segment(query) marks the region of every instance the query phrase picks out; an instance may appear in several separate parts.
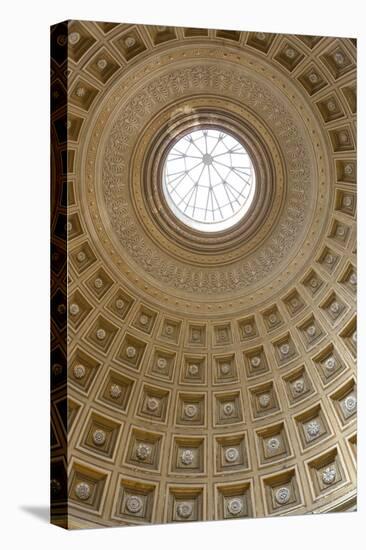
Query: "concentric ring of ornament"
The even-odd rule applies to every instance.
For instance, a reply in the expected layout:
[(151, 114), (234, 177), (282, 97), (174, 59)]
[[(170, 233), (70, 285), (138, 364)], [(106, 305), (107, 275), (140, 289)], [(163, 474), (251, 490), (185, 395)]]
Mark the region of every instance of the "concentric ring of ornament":
[[(181, 260), (171, 257), (174, 253), (173, 244), (164, 242), (172, 263), (166, 264), (165, 255), (157, 252), (154, 241), (161, 232), (149, 223), (149, 215), (143, 202), (150, 196), (145, 193), (141, 197), (132, 197), (134, 214), (130, 209), (127, 197), (122, 196), (127, 181), (126, 177), (128, 172), (133, 179), (141, 177), (141, 172), (137, 168), (142, 164), (137, 154), (140, 147), (135, 148), (134, 162), (129, 167), (124, 161), (124, 156), (128, 153), (130, 146), (129, 137), (124, 130), (126, 126), (123, 122), (122, 118), (118, 117), (118, 123), (111, 128), (108, 113), (104, 112), (100, 121), (95, 130), (95, 139), (104, 134), (103, 127), (108, 127), (109, 137), (106, 144), (107, 148), (103, 150), (104, 161), (94, 152), (98, 150), (96, 142), (92, 139), (89, 150), (93, 151), (94, 161), (87, 155), (86, 162), (87, 169), (86, 178), (88, 182), (88, 208), (98, 230), (100, 238), (106, 243), (105, 248), (115, 257), (120, 269), (129, 271), (130, 266), (126, 266), (123, 259), (119, 257), (117, 250), (123, 243), (124, 259), (131, 254), (136, 262), (148, 273), (148, 280), (144, 281), (145, 287), (155, 283), (155, 274), (158, 269), (160, 280), (164, 277), (164, 290), (172, 284), (171, 279), (174, 273), (174, 284), (175, 292), (197, 292), (201, 298), (203, 292), (219, 294), (225, 292), (235, 284), (235, 289), (242, 291), (243, 287), (257, 283), (261, 280), (263, 268), (267, 274), (272, 267), (280, 245), (282, 259), (290, 252), (291, 241), (295, 239), (296, 228), (291, 225), (297, 223), (302, 216), (299, 207), (303, 208), (306, 201), (302, 191), (308, 187), (297, 188), (300, 180), (304, 184), (303, 178), (310, 181), (313, 167), (309, 167), (291, 188), (297, 195), (290, 199), (290, 205), (284, 205), (291, 218), (291, 224), (279, 226), (291, 232), (290, 237), (280, 241), (272, 230), (270, 257), (267, 258), (265, 251), (261, 252), (260, 262), (248, 257), (242, 265), (228, 265), (221, 274), (216, 267), (213, 273), (209, 272), (207, 268), (193, 266), (192, 258), (193, 254), (189, 254), (190, 258), (189, 267), (183, 266)], [(239, 98), (239, 87), (247, 95), (246, 87), (255, 89), (256, 97), (259, 93), (266, 94), (264, 99), (271, 101), (270, 94), (256, 82), (246, 75), (245, 82), (245, 89), (241, 88), (244, 76), (240, 75), (234, 69), (230, 74), (230, 79), (225, 90), (226, 98), (235, 90), (235, 98)], [(157, 82), (150, 82), (148, 104), (141, 103), (141, 118), (139, 113), (138, 127), (143, 126), (142, 120), (148, 110), (151, 117), (152, 129), (157, 134), (161, 125), (156, 122), (158, 115), (150, 111), (151, 107), (161, 103), (160, 95), (155, 94)], [(190, 71), (183, 69), (164, 75), (163, 81), (158, 89), (159, 93), (166, 81), (187, 83), (188, 88), (185, 93), (191, 93), (193, 84)], [(95, 166), (94, 162), (96, 155), (98, 159), (100, 174), (103, 181), (109, 182), (109, 187), (98, 191), (101, 200), (95, 201), (93, 179)], [(115, 231), (112, 244), (109, 240), (110, 235), (106, 235), (98, 213), (96, 205), (104, 204), (103, 195), (106, 200), (105, 207), (105, 218), (109, 220)], [(218, 69), (215, 65), (209, 67), (201, 65), (197, 68), (202, 76), (204, 85), (212, 81), (215, 90), (217, 90), (216, 82)], [(284, 121), (291, 125), (291, 117), (284, 116), (286, 109), (275, 100), (271, 105), (272, 118), (278, 119), (280, 124)], [(144, 224), (149, 225), (149, 232), (142, 236), (137, 234), (137, 227), (134, 213), (141, 217)], [(109, 151), (109, 157), (105, 155), (111, 141), (116, 144), (121, 144), (120, 150)], [(111, 100), (111, 104), (107, 106), (111, 113), (115, 103), (121, 96), (116, 93)], [(301, 219), (301, 233), (303, 238), (303, 229), (308, 227), (309, 220)], [(302, 133), (298, 128), (285, 128), (286, 131), (294, 130), (298, 139)], [(263, 242), (260, 235), (256, 235), (250, 242)], [(146, 152), (146, 146), (149, 141), (146, 135), (141, 145)], [(236, 256), (230, 252), (227, 260), (233, 260)], [(140, 287), (141, 281), (136, 277), (135, 283)], [(311, 125), (311, 114), (309, 110), (308, 120)], [(312, 127), (312, 133), (317, 135), (316, 128)], [(164, 104), (171, 98), (164, 96)], [(173, 62), (175, 58), (173, 54), (169, 59)], [(321, 146), (321, 137), (316, 144)], [(154, 210), (153, 214), (157, 217), (158, 211)], [(289, 149), (283, 149), (282, 153), (286, 153)], [(296, 165), (298, 170), (303, 170), (300, 166)], [(164, 89), (173, 90), (172, 86)], [(291, 171), (291, 178), (296, 177)], [(296, 161), (300, 158), (297, 152)], [(326, 170), (322, 170), (326, 181), (325, 174)], [(296, 268), (300, 269), (297, 262)], [(116, 121), (115, 112), (113, 118)], [(141, 80), (139, 84), (141, 90)], [(206, 103), (211, 100), (206, 99)], [(275, 154), (274, 158), (277, 163)]]
[(190, 132), (179, 139), (169, 150), (165, 163), (162, 182), (164, 194), (168, 204), (172, 211), (182, 222), (195, 229), (207, 232), (221, 231), (234, 225), (244, 217), (254, 199), (255, 183), (255, 175), (254, 168), (249, 155), (242, 144), (233, 136), (222, 130), (216, 129), (199, 129)]

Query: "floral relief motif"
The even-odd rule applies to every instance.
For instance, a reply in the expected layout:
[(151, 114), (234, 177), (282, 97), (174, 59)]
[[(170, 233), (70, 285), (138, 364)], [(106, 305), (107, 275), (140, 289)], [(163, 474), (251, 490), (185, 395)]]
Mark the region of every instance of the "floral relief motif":
[[(264, 278), (292, 249), (297, 238), (302, 234), (307, 206), (310, 200), (311, 174), (307, 149), (300, 131), (282, 104), (262, 85), (237, 70), (225, 71), (213, 64), (181, 69), (155, 79), (132, 100), (125, 107), (116, 121), (108, 138), (103, 167), (103, 191), (107, 209), (112, 226), (125, 250), (147, 273), (170, 287), (193, 293), (223, 293), (248, 287)], [(213, 90), (223, 91), (229, 95), (234, 95), (246, 104), (256, 109), (268, 123), (272, 124), (281, 143), (288, 167), (288, 197), (282, 216), (282, 221), (256, 255), (223, 269), (193, 267), (167, 257), (145, 235), (135, 217), (127, 192), (128, 163), (135, 136), (143, 129), (147, 112), (151, 115), (163, 103), (187, 93), (200, 93)]]

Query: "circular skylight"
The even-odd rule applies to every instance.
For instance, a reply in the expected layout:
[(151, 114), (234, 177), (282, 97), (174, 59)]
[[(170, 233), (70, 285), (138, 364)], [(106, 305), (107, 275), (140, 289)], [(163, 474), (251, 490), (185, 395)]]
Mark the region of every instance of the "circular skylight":
[(166, 200), (170, 208), (177, 218), (190, 227), (202, 231), (208, 232), (221, 231), (231, 227), (244, 217), (254, 199), (255, 183), (255, 174), (252, 162), (247, 152), (241, 143), (231, 135), (224, 131), (213, 129), (199, 129), (186, 134), (171, 147), (167, 155), (163, 172), (163, 189)]

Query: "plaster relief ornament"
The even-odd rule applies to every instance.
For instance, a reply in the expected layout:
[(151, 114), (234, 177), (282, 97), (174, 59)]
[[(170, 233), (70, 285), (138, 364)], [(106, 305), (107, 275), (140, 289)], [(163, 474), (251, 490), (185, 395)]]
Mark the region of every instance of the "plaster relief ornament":
[(65, 304), (59, 304), (57, 308), (58, 313), (62, 315), (63, 314), (66, 312), (66, 308)]
[(243, 330), (245, 335), (249, 335), (253, 333), (253, 328), (251, 324), (246, 324), (245, 326), (244, 324)]
[(344, 401), (344, 405), (346, 409), (349, 413), (351, 413), (355, 411), (357, 407), (357, 400), (355, 396), (354, 395), (350, 395), (349, 397), (348, 395)]
[(271, 401), (271, 398), (269, 394), (263, 394), (259, 396), (259, 403), (261, 408), (267, 408), (269, 405)]
[(149, 317), (147, 315), (143, 314), (142, 314), (139, 319), (140, 324), (144, 326), (148, 325), (149, 321)]
[(191, 376), (197, 376), (199, 373), (199, 366), (196, 364), (190, 364), (188, 368), (188, 371)]
[(317, 83), (319, 79), (318, 75), (314, 72), (311, 72), (309, 75), (309, 79), (312, 84), (316, 84)]
[(293, 388), (295, 393), (300, 394), (304, 391), (305, 387), (305, 382), (303, 378), (300, 378), (293, 383)]
[(338, 302), (336, 301), (335, 301), (331, 303), (330, 307), (330, 311), (335, 314), (339, 313), (340, 309), (340, 306)]
[(353, 174), (353, 166), (350, 164), (346, 164), (344, 168), (344, 170), (345, 174), (349, 176)]
[(69, 35), (69, 42), (71, 45), (75, 45), (79, 42), (80, 38), (80, 34), (77, 32), (71, 32)]
[(141, 461), (145, 461), (151, 454), (151, 447), (144, 443), (139, 443), (137, 446), (136, 450), (136, 454), (137, 458)]
[(316, 334), (316, 327), (314, 325), (310, 325), (306, 330), (309, 337), (314, 337)]
[(336, 365), (336, 361), (334, 357), (332, 356), (330, 356), (325, 362), (325, 366), (328, 371), (332, 371), (335, 369)]
[(73, 303), (70, 306), (70, 314), (74, 316), (78, 315), (80, 309), (78, 305), (79, 304)]
[(352, 205), (352, 197), (348, 196), (344, 196), (343, 201), (343, 205), (346, 207), (351, 207)]
[(90, 496), (91, 492), (91, 489), (89, 485), (85, 482), (81, 482), (77, 484), (75, 488), (75, 492), (77, 496), (80, 500), (88, 500)]
[(97, 66), (100, 70), (104, 70), (107, 66), (107, 62), (106, 59), (102, 58), (97, 61)]
[(117, 384), (113, 383), (115, 384), (111, 384), (109, 392), (111, 397), (114, 399), (118, 399), (121, 395), (122, 391), (121, 387)]
[(313, 420), (308, 423), (305, 428), (308, 435), (313, 438), (317, 437), (320, 433), (320, 425), (318, 421), (317, 420)]
[(291, 48), (287, 48), (285, 53), (286, 55), (289, 59), (293, 59), (294, 58), (296, 54), (295, 50)]
[(93, 434), (93, 440), (95, 444), (96, 445), (101, 446), (105, 443), (106, 439), (106, 434), (103, 430), (99, 429), (97, 430), (95, 430)]
[(339, 135), (339, 141), (343, 144), (349, 143), (348, 142), (348, 134), (345, 132), (341, 132)]
[(119, 299), (116, 300), (115, 305), (116, 309), (118, 310), (122, 310), (124, 308), (125, 304), (124, 300), (119, 298)]
[(229, 416), (233, 415), (235, 408), (233, 403), (229, 402), (230, 403), (225, 403), (223, 406), (223, 411), (225, 416)]
[(269, 321), (272, 325), (276, 323), (278, 319), (276, 314), (275, 313), (271, 313), (268, 318)]
[(132, 48), (136, 43), (136, 41), (134, 37), (130, 36), (125, 39), (125, 44), (127, 48)]
[(181, 458), (181, 462), (185, 465), (190, 465), (193, 463), (194, 457), (194, 453), (193, 451), (189, 449), (186, 449), (182, 451)]
[(80, 364), (78, 364), (74, 366), (73, 371), (74, 376), (78, 379), (82, 379), (85, 376), (86, 372), (84, 365)]
[(77, 255), (77, 258), (78, 262), (82, 263), (83, 262), (86, 260), (86, 256), (85, 252), (81, 251), (79, 251)]
[(231, 367), (229, 363), (222, 363), (220, 366), (220, 370), (222, 375), (226, 375), (230, 373)]
[(143, 506), (143, 500), (139, 496), (131, 495), (127, 497), (126, 502), (126, 506), (127, 510), (131, 513), (136, 514), (142, 510)]
[(319, 286), (319, 282), (316, 278), (312, 278), (309, 283), (311, 287), (315, 290)]
[(283, 356), (287, 357), (290, 351), (290, 347), (289, 344), (285, 343), (280, 346), (280, 352)]
[(174, 327), (172, 326), (173, 325), (167, 324), (165, 328), (165, 334), (169, 336), (171, 336), (174, 332)]
[(147, 399), (147, 407), (149, 411), (153, 412), (157, 411), (160, 402), (157, 398), (151, 397)]
[(335, 481), (336, 477), (336, 469), (333, 467), (327, 467), (322, 473), (322, 480), (324, 484), (329, 485), (331, 484)]
[(86, 94), (86, 89), (83, 87), (78, 87), (75, 92), (76, 96), (79, 97), (84, 97)]
[(357, 277), (356, 273), (353, 272), (350, 276), (349, 281), (352, 285), (356, 285), (357, 283)]
[[(310, 513), (353, 505), (355, 482), (354, 456), (356, 403), (352, 403), (354, 362), (355, 294), (350, 275), (356, 268), (355, 228), (356, 186), (356, 46), (352, 38), (307, 36), (235, 30), (196, 29), (134, 24), (82, 21), (63, 24), (52, 30), (54, 42), (63, 31), (64, 51), (56, 44), (51, 94), (59, 89), (52, 126), (56, 148), (51, 162), (61, 169), (61, 189), (55, 198), (55, 248), (61, 253), (53, 268), (55, 282), (61, 281), (67, 315), (72, 322), (70, 349), (54, 341), (54, 360), (68, 359), (70, 370), (63, 368), (70, 388), (70, 447), (71, 495), (70, 522), (81, 527), (232, 518), (247, 516)], [(178, 190), (187, 205), (186, 216), (196, 222), (195, 193), (183, 198), (190, 182), (205, 188), (204, 175), (214, 177), (215, 194), (200, 210), (200, 224), (220, 223), (222, 202), (230, 212), (250, 189), (248, 165), (238, 161), (236, 143), (223, 150), (232, 135), (253, 163), (256, 187), (246, 217), (218, 232), (204, 232), (180, 220), (166, 202), (163, 185), (166, 177), (172, 202)], [(321, 480), (333, 456), (340, 492), (326, 491)], [(185, 149), (167, 164), (168, 155), (182, 137)], [(68, 116), (59, 121), (61, 100), (69, 98)], [(175, 187), (173, 166), (178, 166), (185, 184)], [(54, 421), (55, 442), (62, 440), (62, 422)], [(195, 167), (190, 173), (187, 157), (202, 164), (203, 176)], [(72, 60), (68, 70), (60, 61), (68, 48)], [(86, 501), (78, 500), (76, 488), (83, 481)], [(317, 333), (312, 343), (306, 331), (313, 321)], [(236, 172), (238, 186), (225, 194)], [(62, 267), (70, 268), (69, 279), (60, 276)], [(340, 223), (345, 231), (343, 239), (335, 234)], [(72, 122), (71, 131), (65, 132), (64, 120)], [(331, 314), (335, 298), (341, 309)], [(67, 239), (66, 255), (59, 239)], [(63, 380), (53, 395), (58, 400)], [(59, 83), (66, 76), (66, 89)]]
[(290, 498), (290, 489), (287, 487), (280, 487), (275, 493), (275, 500), (276, 500), (278, 504), (282, 505), (287, 504)]
[(51, 492), (52, 496), (56, 496), (59, 494), (60, 494), (62, 487), (60, 482), (56, 479), (52, 479), (51, 482)]
[(233, 447), (230, 447), (226, 449), (224, 454), (225, 458), (225, 459), (228, 463), (232, 463), (238, 460), (239, 456), (239, 451), (237, 448)]
[(192, 404), (186, 404), (184, 408), (184, 412), (185, 416), (191, 419), (192, 418), (196, 416), (198, 412), (198, 409), (196, 405)]
[(357, 331), (354, 331), (352, 335), (352, 340), (356, 345), (357, 341)]
[(159, 357), (157, 361), (157, 366), (159, 370), (163, 370), (167, 368), (167, 361), (165, 357)]
[(347, 207), (348, 209), (351, 205), (352, 207), (352, 197), (345, 196), (347, 197), (343, 197), (343, 205)]
[(336, 64), (340, 66), (344, 65), (345, 59), (344, 55), (340, 52), (336, 52), (333, 57)]
[(193, 507), (191, 503), (187, 502), (182, 502), (177, 505), (176, 511), (178, 516), (184, 519), (187, 519), (192, 515), (193, 511)]
[(280, 446), (280, 440), (276, 437), (271, 437), (267, 442), (267, 447), (270, 451), (274, 451), (278, 449)]
[(135, 347), (133, 346), (128, 346), (126, 349), (126, 353), (127, 357), (131, 359), (135, 357), (136, 357), (137, 351)]
[(259, 366), (261, 364), (261, 360), (259, 356), (256, 356), (252, 357), (250, 361), (251, 361), (251, 365), (255, 368)]
[(57, 44), (62, 47), (66, 45), (67, 40), (66, 36), (62, 34), (57, 37)]
[(106, 331), (103, 329), (101, 328), (97, 330), (96, 335), (97, 339), (100, 340), (104, 340), (106, 337)]
[(336, 230), (336, 234), (339, 236), (343, 237), (345, 234), (345, 230), (343, 226), (341, 225), (337, 225)]
[(227, 505), (227, 509), (230, 514), (234, 516), (238, 515), (242, 512), (243, 508), (243, 504), (241, 499), (237, 498), (233, 498), (228, 501)]
[(101, 289), (103, 286), (103, 280), (100, 278), (96, 278), (94, 282), (94, 285), (96, 289)]
[[(117, 166), (126, 172), (126, 162), (134, 145), (135, 131), (143, 133), (146, 117), (142, 108), (141, 116), (136, 116), (136, 107), (132, 100), (128, 101), (113, 124), (103, 158), (104, 181), (103, 188), (107, 213), (120, 244), (139, 265), (154, 278), (164, 281), (164, 286), (188, 293), (226, 293), (228, 289), (243, 290), (257, 283), (271, 272), (271, 267), (285, 259), (302, 234), (304, 226), (310, 216), (307, 207), (312, 199), (311, 189), (313, 185), (311, 176), (313, 169), (311, 163), (313, 154), (302, 128), (298, 127), (293, 112), (288, 110), (288, 105), (273, 94), (271, 88), (260, 82), (255, 76), (245, 75), (245, 86), (243, 86), (243, 72), (240, 68), (224, 71), (221, 63), (202, 61), (198, 59), (203, 52), (196, 50), (197, 60), (193, 71), (191, 67), (181, 69), (169, 68), (169, 73), (155, 76), (141, 91), (141, 99), (149, 105), (149, 117), (156, 114), (161, 105), (162, 97), (166, 103), (176, 100), (176, 89), (188, 94), (197, 92), (197, 87), (202, 85), (202, 95), (208, 88), (225, 86), (225, 93), (240, 101), (249, 108), (253, 107), (256, 114), (265, 118), (270, 109), (274, 115), (267, 121), (274, 130), (283, 151), (290, 178), (283, 217), (286, 229), (284, 237), (279, 225), (262, 247), (264, 255), (269, 259), (265, 262), (260, 261), (261, 252), (253, 251), (249, 259), (244, 261), (240, 258), (235, 266), (205, 269), (188, 265), (177, 258), (173, 261), (169, 254), (157, 250), (155, 240), (148, 234), (142, 235), (130, 202), (126, 201), (117, 196), (116, 176), (113, 172)], [(297, 149), (301, 156), (295, 155), (287, 146), (290, 134), (295, 136)], [(212, 167), (210, 158), (201, 156), (206, 171)], [(121, 143), (116, 137), (122, 132), (126, 136), (122, 151)], [(116, 157), (124, 159), (116, 163)], [(259, 96), (264, 100), (258, 101)]]
[(52, 367), (52, 371), (55, 377), (56, 376), (60, 376), (63, 370), (63, 366), (61, 364), (57, 363), (55, 363)]

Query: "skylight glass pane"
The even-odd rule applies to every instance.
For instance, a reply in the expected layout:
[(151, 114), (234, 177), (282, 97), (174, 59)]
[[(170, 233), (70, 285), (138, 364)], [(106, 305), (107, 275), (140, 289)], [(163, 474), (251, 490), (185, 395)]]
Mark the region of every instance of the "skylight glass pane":
[(221, 231), (232, 226), (244, 217), (250, 206), (254, 197), (255, 187), (255, 173), (250, 157), (241, 143), (233, 136), (223, 131), (214, 129), (200, 129), (195, 130), (184, 136), (172, 146), (167, 156), (163, 172), (163, 187), (164, 195), (171, 210), (183, 223), (195, 229), (208, 232)]

